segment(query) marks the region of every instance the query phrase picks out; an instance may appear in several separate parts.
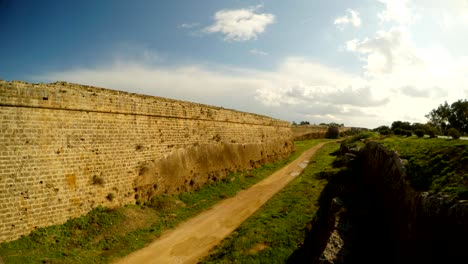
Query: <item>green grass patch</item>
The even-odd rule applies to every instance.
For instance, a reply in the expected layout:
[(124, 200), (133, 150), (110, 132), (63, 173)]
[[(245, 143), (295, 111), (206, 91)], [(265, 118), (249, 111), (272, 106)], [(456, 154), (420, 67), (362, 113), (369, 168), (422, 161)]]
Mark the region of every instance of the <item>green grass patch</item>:
[(368, 140), (374, 139), (378, 139), (380, 136), (380, 134), (376, 132), (362, 132), (358, 134), (357, 134), (346, 139), (343, 143), (345, 144), (350, 148), (355, 148), (359, 149), (363, 147)]
[(321, 177), (321, 173), (328, 170), (333, 170), (331, 165), (335, 157), (329, 155), (340, 147), (337, 143), (331, 143), (324, 146), (312, 159), (310, 164), (303, 173), (277, 194), (222, 242), (222, 244), (214, 249), (209, 257), (205, 258), (201, 263), (285, 263), (292, 253), (300, 247), (304, 241), (306, 224), (311, 222), (318, 209), (318, 199), (327, 182)]
[(220, 181), (204, 186), (200, 190), (176, 195), (161, 195), (155, 197), (144, 205), (131, 205), (114, 209), (98, 207), (87, 214), (78, 218), (68, 220), (65, 224), (36, 229), (29, 235), (14, 241), (0, 244), (0, 255), (6, 263), (106, 263), (142, 248), (161, 235), (163, 231), (169, 229), (209, 208), (221, 200), (235, 195), (238, 191), (248, 188), (271, 174), (299, 156), (307, 149), (327, 140), (320, 139), (295, 142), (295, 152), (288, 158), (261, 167), (250, 171), (234, 173)]
[(419, 191), (444, 192), (460, 199), (468, 199), (468, 141), (433, 138), (421, 138), (411, 137), (407, 138), (395, 137), (389, 137), (380, 141), (385, 146), (389, 149), (397, 151), (401, 158), (409, 161), (406, 166), (408, 175), (413, 188)]

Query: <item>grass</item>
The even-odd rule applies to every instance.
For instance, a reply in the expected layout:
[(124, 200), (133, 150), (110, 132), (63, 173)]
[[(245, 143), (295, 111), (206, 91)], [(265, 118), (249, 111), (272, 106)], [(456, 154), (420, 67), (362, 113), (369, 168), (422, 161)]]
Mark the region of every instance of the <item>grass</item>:
[(406, 138), (398, 137), (389, 137), (379, 141), (389, 149), (397, 151), (401, 158), (407, 160), (409, 164), (405, 165), (411, 183), (414, 188), (419, 191), (442, 192), (449, 194), (458, 199), (468, 199), (468, 141), (433, 138), (422, 138), (410, 137)]
[(344, 143), (345, 144), (350, 148), (355, 148), (359, 149), (365, 146), (365, 143), (369, 140), (376, 139), (380, 136), (378, 133), (374, 132), (362, 132), (358, 134), (350, 137), (345, 140)]
[(160, 235), (165, 230), (173, 228), (182, 222), (209, 208), (216, 203), (225, 198), (233, 196), (239, 191), (247, 188), (266, 177), (295, 159), (307, 149), (327, 140), (320, 139), (295, 142), (296, 151), (288, 158), (261, 167), (247, 172), (233, 173), (221, 181), (205, 186), (198, 191), (169, 196), (165, 195), (157, 196), (144, 205), (133, 205), (112, 209), (97, 207), (87, 214), (78, 218), (68, 220), (65, 224), (36, 229), (29, 235), (14, 241), (0, 244), (0, 255), (6, 263), (106, 263), (130, 253), (145, 246)]
[(304, 241), (306, 224), (311, 222), (318, 209), (317, 201), (327, 181), (320, 176), (322, 172), (332, 169), (331, 165), (335, 157), (329, 155), (338, 149), (338, 143), (331, 143), (324, 146), (311, 161), (311, 165), (306, 168), (302, 174), (276, 195), (221, 243), (222, 244), (214, 249), (209, 257), (205, 258), (201, 263), (285, 263), (292, 253), (299, 248)]

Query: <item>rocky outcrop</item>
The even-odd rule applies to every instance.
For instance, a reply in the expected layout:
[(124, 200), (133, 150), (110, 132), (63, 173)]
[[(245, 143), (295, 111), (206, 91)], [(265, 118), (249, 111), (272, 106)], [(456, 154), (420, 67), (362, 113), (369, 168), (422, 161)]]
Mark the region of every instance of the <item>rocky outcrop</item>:
[(384, 209), (385, 217), (389, 221), (392, 239), (395, 243), (397, 256), (396, 261), (400, 263), (461, 263), (458, 261), (468, 260), (468, 243), (466, 239), (468, 235), (468, 201), (461, 200), (457, 201), (447, 195), (440, 193), (431, 194), (426, 192), (417, 192), (411, 187), (401, 160), (395, 152), (389, 151), (377, 142), (369, 142), (361, 151), (359, 157), (359, 165), (364, 182)]
[(465, 263), (468, 258), (468, 243), (466, 239), (468, 235), (468, 201), (454, 199), (450, 196), (440, 193), (417, 192), (410, 185), (403, 162), (397, 154), (384, 148), (380, 143), (368, 142), (361, 150), (351, 149), (344, 145), (339, 150), (336, 164), (346, 168), (333, 175), (328, 175), (329, 182), (320, 196), (320, 209), (310, 225), (303, 248), (291, 256), (290, 263), (449, 263)]

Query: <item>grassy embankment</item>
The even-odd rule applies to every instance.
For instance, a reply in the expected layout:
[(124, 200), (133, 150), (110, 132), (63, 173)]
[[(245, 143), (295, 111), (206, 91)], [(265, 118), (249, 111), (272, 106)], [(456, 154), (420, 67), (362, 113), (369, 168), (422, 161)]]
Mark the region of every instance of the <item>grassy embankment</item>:
[(457, 140), (433, 138), (434, 139), (410, 137), (406, 138), (393, 136), (385, 138), (379, 141), (389, 149), (397, 151), (401, 158), (407, 160), (406, 169), (413, 188), (418, 191), (441, 192), (445, 192), (459, 199), (468, 199), (468, 141), (464, 140)]
[(234, 173), (221, 181), (206, 186), (195, 192), (183, 193), (171, 196), (159, 196), (144, 205), (133, 205), (112, 209), (98, 207), (82, 217), (69, 220), (65, 224), (41, 228), (22, 238), (12, 242), (0, 244), (0, 255), (6, 263), (106, 263), (143, 247), (159, 236), (163, 231), (174, 227), (180, 223), (208, 208), (225, 198), (233, 196), (239, 191), (247, 188), (266, 177), (296, 158), (304, 151), (317, 144), (326, 141), (321, 139), (295, 142), (296, 152), (288, 158), (247, 172), (240, 173)]
[(311, 222), (318, 209), (317, 201), (327, 181), (320, 178), (320, 172), (332, 169), (331, 165), (335, 157), (329, 155), (338, 149), (338, 143), (331, 143), (324, 146), (312, 159), (310, 164), (303, 173), (277, 194), (237, 229), (217, 247), (213, 250), (210, 256), (204, 259), (202, 263), (285, 263), (294, 251), (304, 242), (306, 225)]

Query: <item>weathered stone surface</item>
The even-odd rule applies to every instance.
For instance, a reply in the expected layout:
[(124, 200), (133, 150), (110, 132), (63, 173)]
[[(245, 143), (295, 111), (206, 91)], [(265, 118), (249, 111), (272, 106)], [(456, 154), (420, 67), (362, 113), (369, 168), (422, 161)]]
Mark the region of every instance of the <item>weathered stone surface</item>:
[(427, 192), (417, 192), (410, 185), (402, 161), (396, 153), (389, 151), (376, 142), (369, 142), (361, 152), (359, 158), (362, 175), (367, 186), (372, 191), (384, 210), (386, 217), (390, 225), (386, 228), (390, 228), (395, 247), (395, 255), (399, 263), (460, 263), (468, 258), (466, 237), (468, 236), (468, 203), (464, 201), (456, 201), (451, 196), (441, 193), (431, 194)]
[[(0, 242), (15, 239), (39, 227), (62, 223), (70, 218), (82, 215), (99, 205), (114, 206), (134, 203), (160, 193), (174, 193), (198, 188), (206, 182), (218, 180), (231, 171), (248, 169), (289, 155), (293, 148), (289, 123), (264, 116), (200, 104), (60, 82), (52, 84), (36, 84), (0, 81)], [(106, 199), (110, 193), (114, 199)]]

